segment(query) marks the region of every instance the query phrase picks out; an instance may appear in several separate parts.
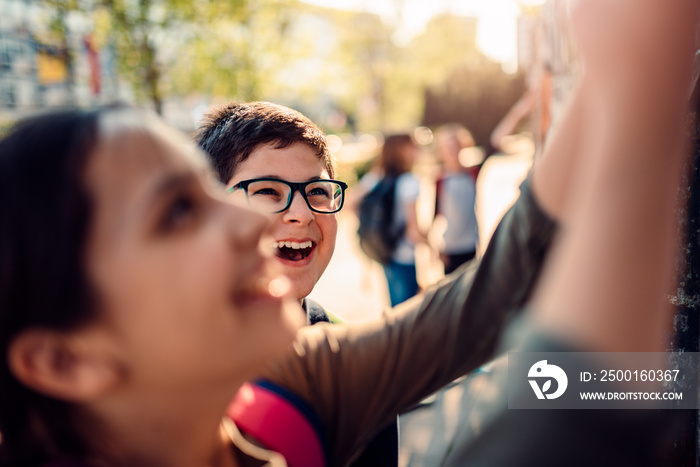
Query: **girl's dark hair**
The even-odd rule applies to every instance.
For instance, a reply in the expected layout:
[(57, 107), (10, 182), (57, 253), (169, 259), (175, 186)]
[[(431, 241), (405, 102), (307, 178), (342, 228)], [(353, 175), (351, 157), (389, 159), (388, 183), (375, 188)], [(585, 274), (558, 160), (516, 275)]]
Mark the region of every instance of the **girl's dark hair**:
[(195, 141), (208, 157), (221, 183), (227, 183), (233, 175), (238, 165), (247, 159), (257, 147), (264, 144), (273, 143), (278, 150), (299, 142), (309, 146), (324, 164), (331, 179), (335, 176), (330, 150), (323, 132), (308, 118), (296, 110), (280, 105), (268, 102), (235, 103), (234, 102), (215, 109), (206, 115), (195, 137)]
[(411, 167), (407, 165), (406, 161), (401, 152), (405, 150), (405, 146), (409, 144), (415, 144), (412, 138), (409, 134), (402, 133), (387, 136), (384, 141), (380, 158), (380, 164), (385, 174), (390, 175), (399, 175), (411, 170)]
[(95, 310), (92, 291), (85, 270), (85, 247), (91, 216), (91, 203), (83, 179), (87, 160), (97, 144), (100, 110), (68, 110), (49, 113), (20, 122), (0, 141), (0, 344), (5, 352), (0, 367), (0, 465), (41, 465), (51, 461), (74, 461), (85, 457), (87, 450), (74, 422), (75, 408), (66, 402), (51, 398), (28, 389), (11, 374), (7, 361), (8, 348), (12, 339), (25, 329), (34, 328), (67, 331), (88, 323), (92, 318)]

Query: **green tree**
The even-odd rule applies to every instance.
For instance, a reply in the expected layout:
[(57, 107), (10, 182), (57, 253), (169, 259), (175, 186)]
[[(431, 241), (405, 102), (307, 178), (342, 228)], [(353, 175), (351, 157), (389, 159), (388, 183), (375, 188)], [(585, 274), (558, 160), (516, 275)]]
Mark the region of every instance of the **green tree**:
[[(424, 110), (424, 89), (446, 81), (456, 68), (467, 65), (477, 67), (485, 60), (476, 47), (476, 20), (447, 14), (433, 18), (427, 25), (425, 31), (405, 45), (395, 43), (395, 26), (383, 22), (379, 16), (354, 13), (338, 22), (337, 32), (340, 37), (337, 46), (337, 56), (342, 58), (337, 62), (337, 69), (345, 75), (345, 80), (353, 83), (344, 95), (337, 98), (348, 111), (360, 117), (360, 129), (388, 132), (403, 129), (420, 124)], [(396, 2), (398, 10), (401, 2)]]
[[(163, 98), (164, 100), (163, 83), (164, 68), (168, 65), (163, 56), (163, 49), (173, 49), (177, 37), (191, 29), (192, 22), (202, 13), (206, 14), (213, 6), (212, 1), (176, 0), (96, 0), (97, 7), (108, 17), (109, 36), (114, 40), (119, 61), (121, 75), (130, 83), (138, 101), (150, 100), (156, 112), (162, 114)], [(230, 0), (225, 3), (229, 9), (245, 8), (246, 0)]]
[(120, 77), (130, 84), (138, 103), (149, 101), (157, 113), (162, 114), (164, 96), (165, 70), (178, 55), (177, 46), (182, 43), (182, 38), (192, 37), (196, 30), (195, 25), (224, 14), (234, 18), (245, 13), (250, 0), (229, 0), (222, 2), (211, 0), (46, 0), (60, 14), (71, 11), (80, 11), (93, 15), (98, 35), (115, 46), (119, 65)]
[(394, 28), (386, 24), (378, 16), (364, 13), (348, 13), (337, 18), (337, 30), (338, 37), (334, 54), (336, 58), (335, 73), (339, 74), (337, 81), (345, 82), (343, 95), (339, 95), (335, 98), (347, 112), (359, 116), (363, 130), (383, 129), (391, 125), (389, 110), (391, 106), (387, 92), (395, 68), (398, 62), (400, 51), (392, 40)]
[(270, 95), (275, 89), (274, 82), (284, 64), (300, 56), (294, 42), (289, 40), (289, 26), (292, 19), (294, 2), (290, 0), (269, 0), (264, 2), (240, 2), (236, 9), (232, 5), (210, 4), (206, 14), (200, 14), (192, 24), (188, 34), (179, 36), (178, 58), (169, 67), (169, 80), (173, 92), (179, 95), (187, 95), (195, 91), (213, 98), (235, 99), (248, 101), (260, 99)]

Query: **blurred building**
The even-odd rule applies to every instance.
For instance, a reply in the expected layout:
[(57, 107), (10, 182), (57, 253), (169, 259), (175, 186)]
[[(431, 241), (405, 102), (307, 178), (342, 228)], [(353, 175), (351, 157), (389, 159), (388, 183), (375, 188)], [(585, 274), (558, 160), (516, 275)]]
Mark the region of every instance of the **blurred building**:
[(65, 13), (57, 10), (44, 1), (36, 0), (0, 0), (0, 121), (10, 121), (44, 108), (52, 108), (70, 105), (90, 105), (114, 100), (118, 97), (119, 91), (112, 48), (108, 45), (98, 44), (93, 35), (94, 27), (90, 14), (77, 12)]

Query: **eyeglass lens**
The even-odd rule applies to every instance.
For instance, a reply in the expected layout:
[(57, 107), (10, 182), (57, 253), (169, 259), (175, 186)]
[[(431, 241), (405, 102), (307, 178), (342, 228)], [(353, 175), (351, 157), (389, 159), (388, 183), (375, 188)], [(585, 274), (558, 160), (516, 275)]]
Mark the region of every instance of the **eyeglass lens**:
[[(291, 201), (291, 187), (284, 182), (271, 180), (259, 180), (249, 183), (247, 190), (249, 203), (253, 209), (270, 212), (278, 212), (286, 209)], [(320, 180), (306, 184), (304, 191), (305, 197), (310, 208), (322, 212), (335, 212), (342, 206), (343, 194), (342, 188), (337, 182)]]

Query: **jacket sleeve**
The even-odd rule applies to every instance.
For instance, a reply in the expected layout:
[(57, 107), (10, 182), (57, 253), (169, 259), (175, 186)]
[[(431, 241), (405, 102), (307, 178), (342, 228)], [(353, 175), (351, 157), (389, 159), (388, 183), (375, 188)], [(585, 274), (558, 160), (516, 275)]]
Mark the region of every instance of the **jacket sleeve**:
[(556, 227), (538, 206), (526, 181), (521, 187), (521, 196), (499, 224), (481, 261), (463, 266), (424, 294), (400, 305), (377, 321), (359, 324), (330, 326), (322, 324), (302, 329), (289, 356), (272, 365), (265, 377), (289, 389), (310, 403), (316, 411), (325, 429), (330, 465), (345, 465), (378, 430), (395, 419), (396, 415), (456, 378), (475, 369), (492, 357), (498, 344), (500, 332), (511, 313), (521, 308), (534, 286)]

